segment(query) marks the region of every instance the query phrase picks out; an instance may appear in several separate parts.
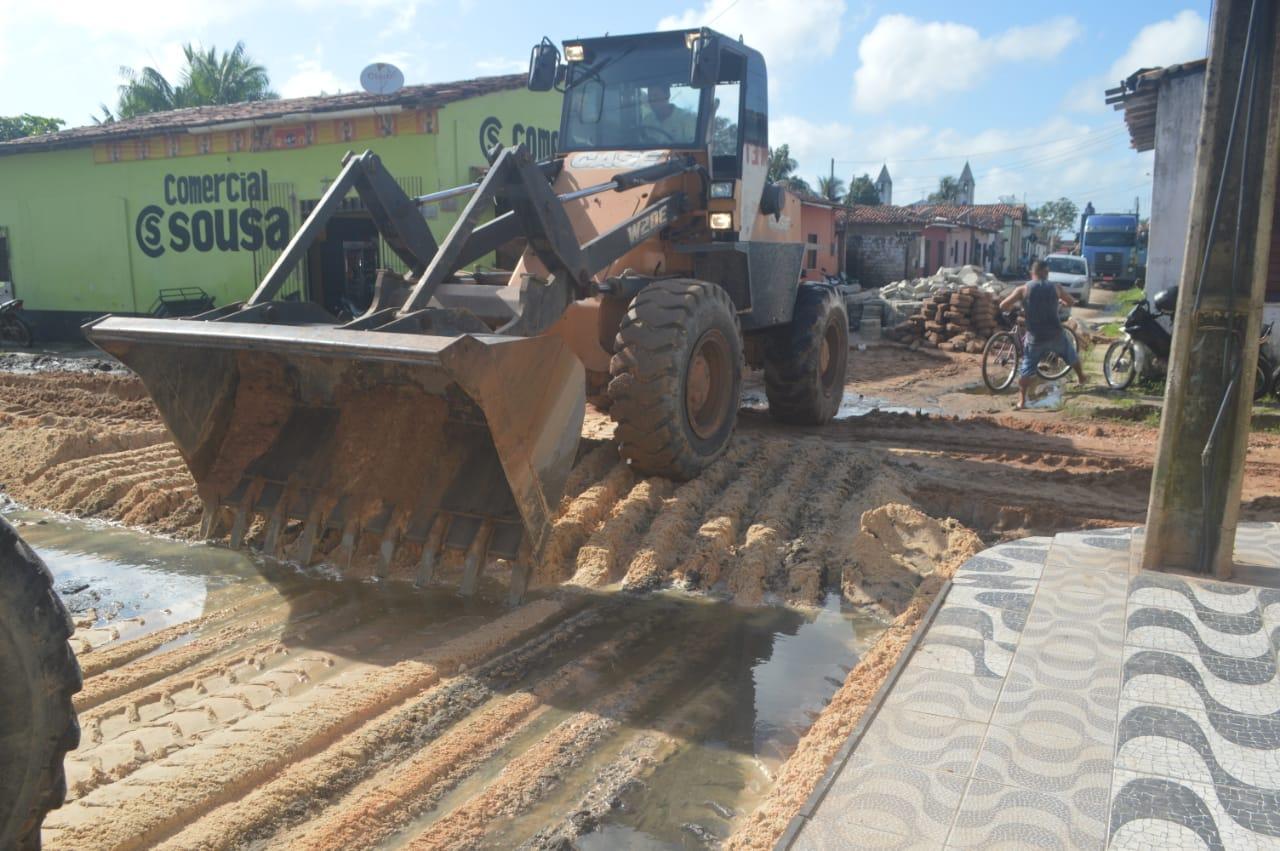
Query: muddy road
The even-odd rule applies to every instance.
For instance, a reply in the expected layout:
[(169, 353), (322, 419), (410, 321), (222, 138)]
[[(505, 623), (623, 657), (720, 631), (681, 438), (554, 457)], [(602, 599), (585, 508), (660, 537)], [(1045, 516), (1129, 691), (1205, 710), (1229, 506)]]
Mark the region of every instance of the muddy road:
[[(303, 572), (192, 544), (201, 511), (191, 481), (138, 381), (113, 371), (0, 373), (0, 492), (25, 507), (159, 533), (163, 539), (43, 514), (17, 513), (22, 533), (49, 555), (77, 614), (76, 644), (87, 682), (77, 701), (86, 735), (68, 761), (69, 804), (49, 817), (44, 837), (49, 848), (599, 848), (624, 846), (769, 848), (807, 796), (896, 659), (944, 579), (968, 556), (999, 539), (1076, 528), (1141, 523), (1145, 510), (1155, 432), (1144, 425), (996, 413), (965, 409), (963, 418), (882, 410), (953, 410), (949, 400), (971, 395), (977, 358), (876, 348), (855, 355), (853, 381), (875, 411), (814, 430), (779, 429), (762, 412), (746, 409), (731, 451), (694, 482), (637, 478), (616, 459), (605, 417), (589, 413), (584, 447), (555, 520), (551, 547), (533, 570), (533, 598), (514, 611), (480, 601), (466, 608), (445, 591), (411, 587), (413, 552), (382, 582), (336, 582), (323, 567)], [(1280, 437), (1256, 435), (1245, 474), (1245, 519), (1280, 519)], [(371, 577), (376, 553), (358, 551), (349, 578)], [(86, 560), (127, 561), (149, 578)], [(500, 591), (502, 565), (486, 574)]]

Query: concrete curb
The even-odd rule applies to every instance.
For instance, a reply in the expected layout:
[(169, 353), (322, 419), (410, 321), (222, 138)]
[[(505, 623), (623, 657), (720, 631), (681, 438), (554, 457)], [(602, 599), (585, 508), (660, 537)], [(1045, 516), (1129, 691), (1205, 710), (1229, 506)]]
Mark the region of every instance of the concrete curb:
[(949, 578), (939, 591), (916, 630), (883, 683), (871, 700), (857, 724), (839, 750), (809, 797), (790, 821), (786, 829), (774, 846), (774, 851), (788, 851), (825, 797), (834, 781), (874, 720), (903, 670), (909, 661), (922, 637), (926, 634), (952, 586), (952, 582)]

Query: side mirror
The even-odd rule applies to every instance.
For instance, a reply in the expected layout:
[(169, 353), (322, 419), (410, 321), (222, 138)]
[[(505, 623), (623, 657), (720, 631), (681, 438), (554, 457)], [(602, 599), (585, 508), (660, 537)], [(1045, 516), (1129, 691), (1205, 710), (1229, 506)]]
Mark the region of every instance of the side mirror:
[(560, 52), (549, 39), (544, 37), (540, 43), (534, 46), (531, 53), (528, 82), (527, 86), (530, 91), (549, 91), (553, 88), (557, 78), (560, 61)]
[(778, 221), (785, 206), (785, 191), (782, 185), (774, 183), (766, 182), (763, 191), (759, 211), (765, 215), (773, 215)]
[(713, 87), (718, 81), (720, 76), (720, 62), (721, 54), (719, 40), (703, 31), (701, 36), (692, 41), (692, 59), (690, 77), (690, 85), (695, 88)]

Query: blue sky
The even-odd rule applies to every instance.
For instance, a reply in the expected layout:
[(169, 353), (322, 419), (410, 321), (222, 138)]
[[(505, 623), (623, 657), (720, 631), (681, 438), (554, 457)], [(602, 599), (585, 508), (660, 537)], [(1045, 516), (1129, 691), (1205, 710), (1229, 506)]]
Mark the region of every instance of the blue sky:
[(360, 68), (374, 60), (395, 62), (412, 82), (444, 81), (524, 69), (530, 45), (546, 34), (554, 39), (709, 23), (762, 49), (771, 69), (772, 144), (789, 143), (805, 177), (814, 183), (836, 157), (836, 173), (845, 179), (887, 163), (895, 181), (894, 202), (917, 200), (944, 174), (957, 174), (966, 158), (972, 162), (980, 202), (1011, 194), (1035, 204), (1063, 195), (1101, 209), (1131, 209), (1136, 195), (1147, 214), (1152, 155), (1130, 151), (1121, 116), (1102, 104), (1102, 91), (1135, 69), (1204, 56), (1210, 2), (1083, 0), (1070, 4), (1017, 3), (865, 2), (858, 0), (666, 0), (629, 6), (592, 2), (357, 0), (280, 0), (267, 4), (235, 0), (133, 0), (126, 4), (71, 0), (37, 3), (0, 0), (0, 115), (30, 112), (65, 118), (71, 126), (87, 123), (100, 102), (114, 104), (119, 65), (152, 65), (175, 77), (185, 40), (228, 48), (239, 38), (270, 72), (275, 86), (286, 97), (356, 89)]

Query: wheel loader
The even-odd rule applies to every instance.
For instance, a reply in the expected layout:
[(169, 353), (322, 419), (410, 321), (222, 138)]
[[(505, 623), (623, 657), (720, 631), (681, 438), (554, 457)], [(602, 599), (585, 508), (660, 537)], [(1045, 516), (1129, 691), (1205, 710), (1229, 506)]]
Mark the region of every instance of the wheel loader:
[[(205, 538), (227, 535), (233, 547), (251, 539), (271, 556), (347, 567), (353, 559), (372, 559), (375, 576), (404, 570), (419, 582), (456, 582), (464, 595), (474, 594), (485, 569), (519, 600), (542, 548), (577, 451), (587, 398), (612, 417), (620, 456), (641, 473), (689, 480), (723, 454), (735, 428), (743, 367), (763, 369), (770, 412), (783, 422), (817, 426), (833, 417), (841, 401), (848, 355), (848, 320), (839, 294), (830, 285), (801, 283), (800, 200), (769, 181), (767, 74), (760, 52), (707, 28), (565, 41), (562, 52), (546, 37), (531, 50), (529, 89), (564, 93), (558, 154), (538, 163), (523, 146), (495, 148), (481, 181), (413, 198), (404, 193), (373, 152), (346, 155), (341, 171), (249, 299), (182, 320), (109, 316), (86, 325), (86, 337), (140, 375), (198, 485)], [(378, 272), (372, 303), (364, 313), (343, 323), (315, 303), (277, 298), (282, 285), (351, 190), (409, 273)], [(448, 234), (438, 241), (422, 216), (421, 205), (470, 196)], [(514, 269), (503, 273), (466, 271), (515, 239), (525, 246)]]

